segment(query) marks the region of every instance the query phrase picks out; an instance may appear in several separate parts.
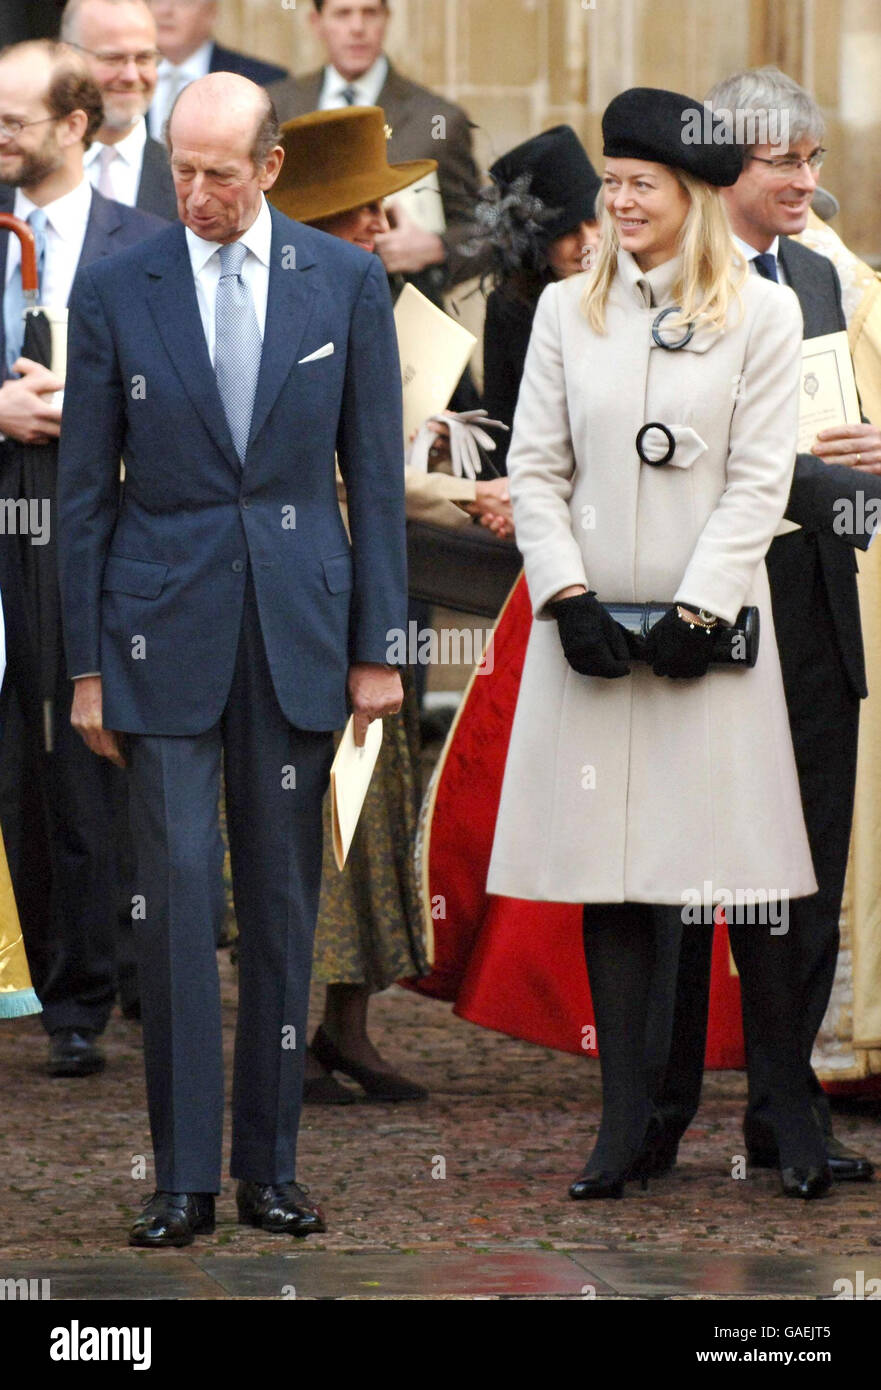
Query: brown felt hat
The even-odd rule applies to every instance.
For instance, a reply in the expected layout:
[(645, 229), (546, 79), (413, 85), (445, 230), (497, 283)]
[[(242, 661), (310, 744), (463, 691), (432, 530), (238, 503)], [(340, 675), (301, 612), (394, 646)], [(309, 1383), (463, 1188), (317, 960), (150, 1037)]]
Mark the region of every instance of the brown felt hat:
[(437, 162), (431, 158), (389, 165), (386, 152), (387, 138), (384, 112), (378, 107), (348, 107), (339, 109), (312, 112), (285, 123), (281, 129), (285, 158), (279, 177), (266, 196), (277, 209), (300, 222), (310, 222), (343, 213), (393, 194), (437, 169)]

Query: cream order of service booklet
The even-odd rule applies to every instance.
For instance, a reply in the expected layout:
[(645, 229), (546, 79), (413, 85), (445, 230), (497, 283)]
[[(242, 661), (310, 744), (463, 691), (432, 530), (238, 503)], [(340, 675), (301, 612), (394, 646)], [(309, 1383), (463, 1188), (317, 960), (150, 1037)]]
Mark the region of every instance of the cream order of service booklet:
[(333, 845), (336, 864), (340, 872), (344, 868), (382, 742), (382, 719), (373, 719), (368, 726), (363, 747), (357, 747), (354, 738), (354, 719), (350, 716), (332, 764), (330, 775), (330, 785)]
[(427, 418), (445, 409), (476, 344), (477, 338), (408, 283), (398, 297), (394, 311), (402, 374), (404, 439), (407, 443)]
[[(860, 423), (860, 410), (847, 333), (841, 331), (804, 340), (802, 348), (802, 363), (800, 379), (799, 418), (797, 452), (809, 452), (820, 430), (840, 425)], [(775, 534), (782, 535), (799, 528), (797, 524), (783, 518)]]

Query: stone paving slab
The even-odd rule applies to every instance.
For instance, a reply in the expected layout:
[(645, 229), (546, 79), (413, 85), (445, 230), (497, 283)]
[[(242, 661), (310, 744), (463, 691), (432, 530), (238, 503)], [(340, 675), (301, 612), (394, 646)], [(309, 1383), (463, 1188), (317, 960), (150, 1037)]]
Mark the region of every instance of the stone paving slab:
[(2, 1281), (20, 1280), (49, 1281), (50, 1301), (73, 1300), (95, 1301), (116, 1300), (197, 1300), (223, 1298), (225, 1289), (188, 1256), (180, 1252), (170, 1251), (127, 1255), (60, 1260), (0, 1260), (0, 1300), (10, 1301), (12, 1291)]
[[(419, 1252), (410, 1255), (368, 1251), (347, 1255), (303, 1251), (292, 1255), (251, 1259), (239, 1256), (195, 1257), (201, 1269), (234, 1297), (278, 1298), (283, 1297), (312, 1298), (367, 1298), (506, 1297), (581, 1296), (588, 1281), (579, 1265), (565, 1255), (540, 1251), (506, 1254)], [(616, 1290), (602, 1282), (596, 1291), (611, 1295)]]
[(582, 1267), (591, 1282), (597, 1282), (597, 1294), (601, 1285), (629, 1298), (666, 1298), (684, 1295), (701, 1295), (705, 1297), (769, 1297), (834, 1298), (842, 1289), (835, 1289), (836, 1281), (849, 1278), (856, 1288), (858, 1270), (863, 1271), (863, 1288), (868, 1280), (881, 1276), (881, 1256), (875, 1251), (849, 1257), (829, 1256), (816, 1258), (755, 1253), (733, 1255), (678, 1253), (581, 1252), (569, 1251), (570, 1257)]
[(409, 1254), (378, 1251), (343, 1254), (307, 1250), (259, 1257), (202, 1254), (187, 1250), (65, 1260), (0, 1261), (0, 1301), (21, 1298), (22, 1287), (14, 1291), (5, 1280), (31, 1281), (31, 1290), (56, 1302), (218, 1300), (556, 1299), (675, 1300), (686, 1299), (827, 1300), (850, 1288), (872, 1293), (871, 1279), (881, 1280), (881, 1258), (874, 1251), (855, 1257), (810, 1258), (757, 1253), (729, 1255), (611, 1251), (416, 1252)]

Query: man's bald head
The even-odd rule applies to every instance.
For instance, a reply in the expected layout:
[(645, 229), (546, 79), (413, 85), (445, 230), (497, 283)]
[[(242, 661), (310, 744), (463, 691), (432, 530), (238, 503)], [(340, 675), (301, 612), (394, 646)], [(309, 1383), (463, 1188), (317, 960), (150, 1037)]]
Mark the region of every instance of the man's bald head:
[(166, 138), (169, 154), (173, 153), (174, 129), (180, 130), (180, 139), (189, 138), (194, 132), (222, 138), (229, 152), (249, 157), (256, 166), (262, 165), (272, 149), (280, 143), (280, 130), (274, 106), (264, 88), (239, 74), (219, 72), (209, 74), (191, 83), (182, 90), (173, 106), (166, 125)]
[(237, 239), (250, 226), (260, 209), (262, 193), (275, 183), (283, 159), (276, 114), (271, 101), (262, 87), (237, 74), (212, 73), (190, 84), (178, 96), (167, 123), (166, 134), (181, 219), (198, 237), (223, 244)]

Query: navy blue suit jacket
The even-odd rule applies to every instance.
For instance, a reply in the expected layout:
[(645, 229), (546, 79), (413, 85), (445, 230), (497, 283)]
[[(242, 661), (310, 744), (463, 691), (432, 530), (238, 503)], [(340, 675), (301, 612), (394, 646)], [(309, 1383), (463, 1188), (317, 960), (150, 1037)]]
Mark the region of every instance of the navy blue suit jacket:
[[(347, 719), (346, 675), (350, 662), (386, 662), (390, 629), (406, 627), (406, 579), (400, 367), (387, 280), (378, 257), (271, 211), (273, 229), (268, 304), (259, 380), (244, 468), (235, 454), (204, 337), (183, 225), (171, 226), (147, 243), (78, 276), (70, 306), (69, 362), (59, 464), (59, 547), (61, 592), (69, 675), (102, 672), (105, 727), (141, 734), (195, 735), (218, 723), (230, 689), (242, 615), (246, 567), (251, 567), (274, 689), (287, 719), (300, 729), (328, 731)], [(335, 452), (347, 487), (351, 547), (336, 500)], [(122, 500), (118, 505), (119, 456), (127, 468)], [(330, 343), (333, 352), (303, 361)]]
[(209, 72), (229, 72), (241, 75), (262, 86), (284, 79), (289, 75), (286, 69), (214, 43), (209, 64)]
[[(144, 240), (167, 225), (163, 220), (144, 211), (133, 209), (104, 197), (93, 189), (90, 212), (78, 266), (82, 268)], [(0, 286), (5, 286), (8, 239), (11, 234), (0, 229)], [(13, 212), (16, 191), (6, 184), (0, 186), (0, 211)], [(0, 313), (0, 381), (6, 378), (5, 326)]]

